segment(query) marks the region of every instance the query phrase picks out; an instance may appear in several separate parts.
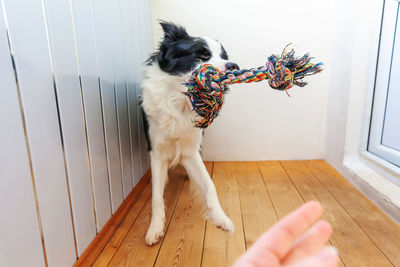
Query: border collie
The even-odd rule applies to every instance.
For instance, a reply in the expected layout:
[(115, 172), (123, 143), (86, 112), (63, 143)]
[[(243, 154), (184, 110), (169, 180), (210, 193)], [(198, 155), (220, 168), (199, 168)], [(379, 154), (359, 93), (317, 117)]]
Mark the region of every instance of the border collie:
[(142, 105), (145, 124), (147, 131), (146, 135), (148, 142), (150, 153), (152, 176), (152, 215), (151, 222), (146, 235), (146, 244), (151, 245), (157, 243), (164, 234), (165, 215), (163, 194), (165, 185), (167, 181), (167, 170), (179, 163), (186, 169), (191, 181), (197, 185), (205, 202), (207, 218), (213, 223), (224, 230), (230, 232), (234, 232), (234, 225), (224, 212), (220, 205), (215, 187), (203, 163), (200, 153), (200, 146), (203, 134), (202, 129), (195, 127), (192, 121), (194, 115), (188, 97), (183, 93), (187, 90), (183, 84), (190, 75), (191, 71), (202, 62), (211, 64), (222, 70), (240, 68), (234, 63), (228, 62), (228, 56), (223, 46), (214, 39), (207, 37), (191, 37), (183, 27), (164, 21), (160, 23), (164, 33), (164, 38), (160, 44), (158, 49), (147, 61), (143, 80)]

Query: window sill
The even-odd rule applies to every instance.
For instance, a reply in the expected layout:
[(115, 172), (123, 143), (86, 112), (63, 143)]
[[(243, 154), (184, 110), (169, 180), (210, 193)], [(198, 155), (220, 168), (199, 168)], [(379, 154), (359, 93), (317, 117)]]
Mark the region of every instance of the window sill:
[(382, 176), (389, 180), (398, 186), (400, 186), (400, 167), (397, 166), (379, 157), (372, 153), (365, 151), (367, 152), (364, 152), (360, 153), (360, 160), (365, 164), (377, 172)]
[(343, 164), (349, 173), (348, 177), (351, 182), (381, 208), (400, 225), (400, 168), (397, 167), (383, 160), (368, 152), (364, 152), (357, 156), (348, 156), (344, 158)]

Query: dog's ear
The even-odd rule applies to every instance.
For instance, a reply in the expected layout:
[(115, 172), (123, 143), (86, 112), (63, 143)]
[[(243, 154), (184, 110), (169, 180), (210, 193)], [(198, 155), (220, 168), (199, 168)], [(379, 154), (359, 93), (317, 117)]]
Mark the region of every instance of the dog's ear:
[(160, 24), (164, 32), (164, 39), (168, 39), (174, 41), (181, 39), (183, 39), (189, 37), (188, 32), (187, 34), (186, 29), (181, 26), (168, 22), (164, 21), (160, 21)]

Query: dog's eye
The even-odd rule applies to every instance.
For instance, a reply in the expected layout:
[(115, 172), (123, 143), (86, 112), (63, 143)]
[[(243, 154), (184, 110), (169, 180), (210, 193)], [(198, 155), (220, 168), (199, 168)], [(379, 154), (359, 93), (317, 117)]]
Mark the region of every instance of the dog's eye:
[(211, 53), (207, 50), (203, 50), (205, 51), (202, 51), (200, 55), (200, 59), (205, 60), (209, 60), (211, 57)]

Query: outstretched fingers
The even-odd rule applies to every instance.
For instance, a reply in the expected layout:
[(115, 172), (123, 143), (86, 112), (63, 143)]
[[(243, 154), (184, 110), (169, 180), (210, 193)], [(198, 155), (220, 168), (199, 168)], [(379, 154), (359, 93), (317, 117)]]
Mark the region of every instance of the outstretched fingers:
[(271, 228), (270, 230), (263, 234), (249, 250), (247, 254), (251, 257), (264, 257), (271, 254), (267, 257), (274, 256), (279, 260), (282, 260), (289, 251), (296, 240), (300, 237), (319, 219), (322, 214), (322, 207), (320, 203), (316, 201), (312, 201), (305, 204), (295, 211), (285, 217)]
[(332, 233), (332, 227), (328, 222), (324, 221), (320, 221), (314, 225), (305, 235), (298, 240), (296, 242), (282, 261), (283, 264), (289, 264), (302, 259), (311, 255), (321, 250), (326, 244), (328, 240)]
[(327, 246), (321, 250), (317, 253), (302, 260), (296, 262), (296, 263), (289, 265), (284, 265), (287, 267), (304, 267), (319, 266), (330, 267), (334, 267), (338, 266), (339, 258), (337, 252), (333, 247)]

